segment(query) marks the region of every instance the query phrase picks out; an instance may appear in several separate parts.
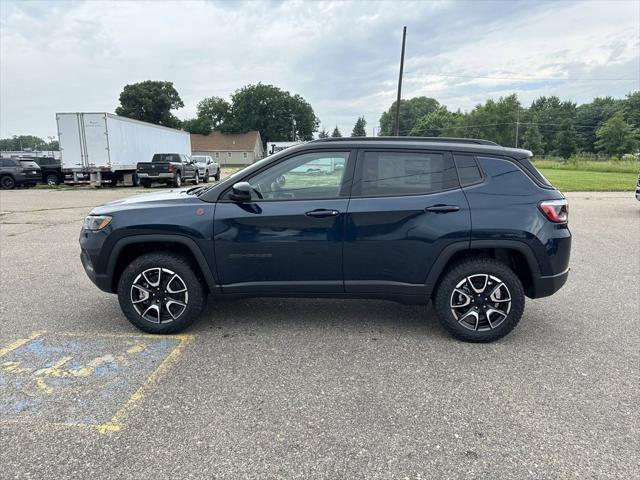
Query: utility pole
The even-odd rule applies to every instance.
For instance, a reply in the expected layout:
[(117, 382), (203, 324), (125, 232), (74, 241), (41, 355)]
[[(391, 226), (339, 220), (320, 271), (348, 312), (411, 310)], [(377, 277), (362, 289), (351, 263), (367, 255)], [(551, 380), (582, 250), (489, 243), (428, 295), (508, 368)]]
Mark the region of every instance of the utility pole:
[(516, 125), (515, 136), (515, 148), (518, 148), (518, 144), (519, 128), (519, 123), (520, 106), (518, 106), (517, 113)]
[(403, 72), (404, 60), (405, 53), (406, 33), (407, 27), (404, 25), (403, 30), (402, 45), (399, 76), (397, 94), (395, 126), (395, 136), (399, 136), (400, 126), (400, 107), (401, 93)]

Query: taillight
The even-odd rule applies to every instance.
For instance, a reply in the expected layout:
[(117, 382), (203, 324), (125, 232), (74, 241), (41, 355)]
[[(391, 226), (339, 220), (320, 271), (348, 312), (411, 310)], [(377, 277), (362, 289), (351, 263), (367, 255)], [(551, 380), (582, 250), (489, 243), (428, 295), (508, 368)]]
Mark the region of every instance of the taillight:
[(173, 166), (172, 164), (168, 164), (168, 172), (172, 172), (173, 170)]
[(568, 202), (565, 200), (551, 200), (547, 201), (540, 202), (539, 207), (542, 212), (551, 222), (558, 223), (567, 223), (568, 219)]

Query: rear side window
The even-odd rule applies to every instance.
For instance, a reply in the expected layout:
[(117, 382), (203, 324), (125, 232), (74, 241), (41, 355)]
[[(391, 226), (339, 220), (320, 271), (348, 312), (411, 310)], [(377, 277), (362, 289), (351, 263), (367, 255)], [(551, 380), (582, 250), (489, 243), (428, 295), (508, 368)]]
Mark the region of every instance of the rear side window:
[(522, 159), (518, 161), (538, 182), (547, 187), (554, 187), (544, 176), (533, 164), (529, 159)]
[(363, 154), (360, 170), (359, 190), (355, 193), (364, 196), (411, 195), (432, 193), (458, 187), (458, 181), (454, 164), (449, 154), (435, 152), (431, 153), (370, 151)]
[(481, 181), (482, 177), (481, 173), (474, 157), (475, 156), (469, 155), (455, 154), (455, 161), (461, 186), (465, 186), (470, 185)]

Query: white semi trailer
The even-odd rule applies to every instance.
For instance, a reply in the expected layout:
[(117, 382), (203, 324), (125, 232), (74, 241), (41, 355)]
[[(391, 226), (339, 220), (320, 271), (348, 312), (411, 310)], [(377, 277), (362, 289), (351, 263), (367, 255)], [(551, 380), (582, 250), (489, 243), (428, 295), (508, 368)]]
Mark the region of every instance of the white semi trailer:
[(136, 167), (138, 162), (149, 162), (155, 153), (171, 153), (191, 155), (190, 133), (123, 117), (108, 113), (57, 113), (56, 117), (64, 180), (68, 184), (89, 184), (97, 186), (104, 184), (114, 185), (121, 181), (129, 185), (138, 185)]

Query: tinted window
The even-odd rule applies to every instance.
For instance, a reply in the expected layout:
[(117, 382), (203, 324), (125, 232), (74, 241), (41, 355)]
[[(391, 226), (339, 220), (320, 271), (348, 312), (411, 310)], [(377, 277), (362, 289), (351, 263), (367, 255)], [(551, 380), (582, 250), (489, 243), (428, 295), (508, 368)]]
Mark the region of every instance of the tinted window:
[(552, 185), (533, 164), (529, 159), (521, 159), (519, 162), (529, 173), (543, 185), (548, 187), (552, 187)]
[(449, 189), (459, 186), (455, 168), (450, 156), (440, 153), (382, 152), (365, 152), (361, 167), (360, 195), (368, 196), (385, 195), (403, 195), (426, 194)]
[(172, 162), (179, 163), (181, 162), (180, 155), (174, 154), (154, 154), (152, 161), (153, 162), (163, 162), (168, 163)]
[(298, 155), (283, 161), (259, 173), (249, 180), (251, 186), (254, 193), (253, 199), (278, 199), (283, 200), (327, 198), (339, 197), (344, 173), (349, 152), (319, 152)]
[(14, 160), (9, 159), (5, 159), (3, 160), (2, 161), (2, 166), (7, 167), (12, 167), (16, 166), (16, 164)]
[(455, 157), (455, 161), (458, 172), (459, 179), (462, 186), (469, 185), (480, 181), (482, 177), (479, 169), (473, 156), (456, 154)]

